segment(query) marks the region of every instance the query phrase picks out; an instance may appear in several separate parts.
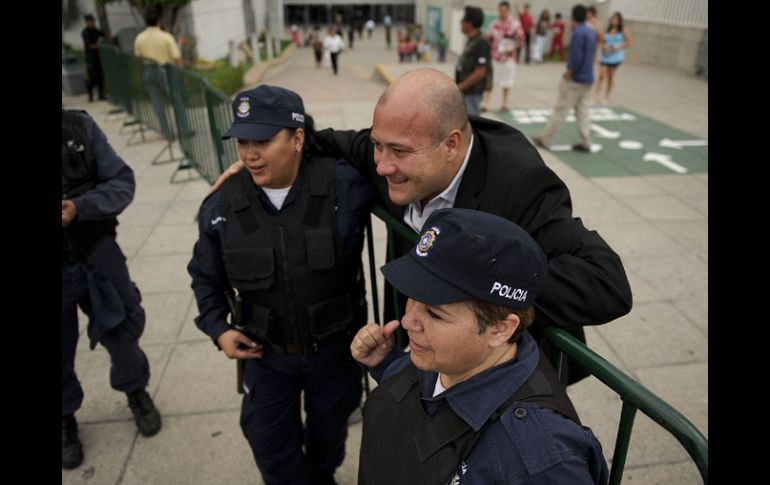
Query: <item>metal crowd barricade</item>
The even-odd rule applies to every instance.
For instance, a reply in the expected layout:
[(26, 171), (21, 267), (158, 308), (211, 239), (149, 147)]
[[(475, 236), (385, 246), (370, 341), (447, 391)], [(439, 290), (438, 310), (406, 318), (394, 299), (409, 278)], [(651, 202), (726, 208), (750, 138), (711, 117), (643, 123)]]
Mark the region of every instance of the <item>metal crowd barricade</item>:
[[(181, 160), (173, 157), (173, 144), (176, 140), (177, 131), (173, 118), (173, 107), (171, 101), (171, 92), (177, 87), (170, 85), (166, 68), (149, 59), (126, 55), (132, 67), (130, 79), (132, 86), (135, 117), (141, 122), (165, 138), (167, 144), (152, 161), (153, 165)], [(169, 160), (160, 160), (160, 156), (168, 149), (169, 155)]]
[(166, 70), (171, 88), (171, 98), (180, 146), (184, 155), (192, 167), (209, 183), (213, 183), (223, 171), (226, 165), (238, 159), (235, 140), (221, 140), (222, 135), (232, 124), (231, 102), (227, 95), (212, 87), (207, 80), (196, 74), (178, 67), (168, 65)]
[[(151, 163), (156, 164), (180, 160), (180, 164), (170, 178), (173, 184), (179, 171), (193, 168), (210, 184), (220, 175), (226, 166), (238, 158), (235, 140), (222, 141), (221, 136), (229, 127), (232, 121), (231, 102), (229, 97), (213, 87), (201, 76), (171, 64), (161, 66), (151, 60), (123, 53), (115, 46), (104, 45), (99, 52), (103, 59), (106, 81), (109, 88), (111, 102), (121, 107), (137, 121), (127, 122), (123, 125), (138, 123), (140, 136), (144, 142), (144, 126), (148, 127), (160, 134), (168, 143)], [(182, 158), (174, 158), (173, 145), (178, 140), (182, 153)], [(169, 152), (169, 160), (159, 161), (160, 157), (165, 151)]]
[[(541, 334), (559, 351), (550, 356), (554, 369), (562, 369), (561, 360), (565, 354), (578, 365), (618, 394), (623, 401), (615, 448), (613, 454), (609, 481), (610, 485), (619, 485), (621, 481), (636, 413), (638, 409), (675, 437), (686, 450), (698, 469), (704, 484), (708, 485), (708, 442), (699, 430), (677, 410), (586, 346), (567, 332), (552, 326), (541, 329)], [(395, 257), (395, 237), (400, 237), (412, 243), (417, 243), (418, 234), (380, 207), (375, 207), (372, 213), (383, 221), (387, 228), (387, 243), (388, 259)], [(375, 320), (380, 325), (380, 318), (374, 258), (374, 245), (370, 220), (367, 226), (367, 244), (369, 255), (370, 279)], [(397, 291), (393, 287), (394, 297)]]
[(126, 112), (131, 119), (124, 120), (123, 127), (138, 124), (133, 115), (133, 108), (131, 96), (130, 67), (127, 56), (120, 51), (117, 46), (101, 43), (99, 46), (99, 53), (108, 94), (108, 99), (112, 104), (117, 106), (117, 108), (109, 111), (108, 116), (122, 112)]

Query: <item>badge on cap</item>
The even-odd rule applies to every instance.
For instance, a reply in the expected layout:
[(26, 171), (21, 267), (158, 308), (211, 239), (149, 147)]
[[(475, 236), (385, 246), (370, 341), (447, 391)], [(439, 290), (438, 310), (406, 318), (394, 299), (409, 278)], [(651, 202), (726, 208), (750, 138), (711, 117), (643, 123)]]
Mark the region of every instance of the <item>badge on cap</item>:
[(244, 118), (249, 116), (250, 112), (250, 106), (248, 97), (243, 97), (245, 98), (241, 98), (241, 102), (238, 106), (237, 112), (237, 116)]
[(424, 232), (419, 241), (415, 249), (417, 256), (426, 257), (430, 248), (432, 247), (437, 237), (441, 232), (439, 228), (434, 226)]

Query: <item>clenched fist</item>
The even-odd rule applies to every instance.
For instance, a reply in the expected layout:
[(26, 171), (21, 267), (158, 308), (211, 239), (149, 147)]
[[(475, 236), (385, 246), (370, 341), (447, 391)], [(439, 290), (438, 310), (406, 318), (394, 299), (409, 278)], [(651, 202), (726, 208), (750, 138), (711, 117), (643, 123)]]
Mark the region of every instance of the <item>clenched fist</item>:
[(77, 215), (77, 209), (75, 204), (70, 200), (66, 200), (62, 199), (62, 227), (67, 227)]
[(374, 367), (383, 361), (390, 352), (393, 347), (395, 340), (394, 333), (400, 324), (396, 319), (381, 327), (375, 323), (370, 323), (360, 329), (354, 338), (350, 347), (353, 358), (365, 365), (369, 367)]

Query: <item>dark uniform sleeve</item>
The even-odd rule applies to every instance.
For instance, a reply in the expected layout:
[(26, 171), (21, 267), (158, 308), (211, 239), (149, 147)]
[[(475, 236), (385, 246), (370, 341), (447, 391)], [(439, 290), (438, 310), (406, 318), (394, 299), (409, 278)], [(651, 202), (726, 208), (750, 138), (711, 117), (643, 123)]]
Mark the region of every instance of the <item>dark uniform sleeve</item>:
[(91, 141), (97, 165), (97, 182), (95, 186), (83, 194), (72, 199), (77, 209), (77, 219), (81, 221), (103, 220), (116, 216), (122, 212), (133, 199), (135, 190), (135, 182), (133, 170), (118, 156), (107, 140), (103, 132), (89, 115), (82, 114), (88, 136)]
[(410, 357), (395, 345), (394, 345), (391, 351), (379, 365), (368, 369), (373, 379), (375, 379), (378, 384), (384, 380), (394, 375), (406, 367), (410, 361)]
[[(496, 480), (489, 476), (484, 478), (495, 483), (539, 485), (606, 485), (608, 481), (608, 467), (604, 458), (601, 445), (591, 430), (574, 422), (550, 409), (540, 407), (533, 403), (516, 403), (509, 408), (500, 421), (508, 439), (495, 435), (496, 440), (487, 443), (495, 443), (494, 448), (484, 448), (488, 453), (484, 456), (476, 455), (486, 464), (483, 468), (492, 471), (501, 465), (502, 476)], [(514, 418), (515, 409), (522, 409), (527, 411), (524, 418)], [(497, 429), (490, 428), (491, 433)]]
[[(567, 187), (546, 165), (528, 166), (517, 174), (509, 191), (506, 213), (510, 219), (527, 229), (537, 241), (548, 258), (548, 270), (539, 296), (536, 303), (536, 319), (539, 323), (552, 324), (567, 328), (606, 323), (628, 313), (632, 305), (631, 289), (620, 258), (596, 232), (585, 228), (581, 220), (573, 217), (571, 200)], [(535, 194), (531, 199), (523, 199), (514, 194)]]
[(191, 286), (194, 292), (199, 311), (199, 315), (195, 319), (196, 325), (213, 340), (216, 346), (218, 337), (230, 327), (227, 321), (229, 309), (225, 292), (231, 289), (224, 267), (222, 245), (225, 229), (224, 211), (219, 196), (218, 191), (204, 201), (199, 212), (199, 239), (194, 245), (192, 258), (187, 267), (188, 272), (192, 278)]
[(365, 173), (369, 167), (374, 165), (373, 154), (373, 144), (370, 139), (370, 129), (357, 131), (353, 130), (334, 130), (329, 128), (315, 132), (319, 144), (322, 149), (322, 154), (334, 158), (342, 158), (349, 162), (360, 172)]
[(343, 245), (346, 253), (353, 251), (361, 253), (363, 247), (364, 229), (369, 214), (376, 201), (376, 192), (370, 181), (344, 160), (338, 160), (335, 173), (336, 180), (337, 206), (336, 216), (338, 232), (343, 239)]

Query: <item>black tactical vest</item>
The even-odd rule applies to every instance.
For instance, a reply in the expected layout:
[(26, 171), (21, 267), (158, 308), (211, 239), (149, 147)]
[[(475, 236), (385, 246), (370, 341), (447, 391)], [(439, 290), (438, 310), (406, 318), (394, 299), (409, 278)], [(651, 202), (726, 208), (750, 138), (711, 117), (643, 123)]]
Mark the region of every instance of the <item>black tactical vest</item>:
[[(62, 199), (71, 199), (81, 195), (96, 185), (97, 179), (97, 165), (92, 146), (80, 115), (85, 111), (62, 110)], [(113, 217), (105, 220), (82, 222), (77, 219), (73, 220), (68, 227), (62, 229), (62, 265), (68, 265), (81, 261), (88, 257), (104, 238), (110, 236), (114, 237), (117, 224), (117, 218)]]
[(397, 484), (402, 485), (445, 485), (451, 478), (462, 461), (466, 459), (475, 444), (488, 425), (498, 420), (511, 404), (527, 402), (553, 410), (580, 424), (577, 414), (555, 372), (540, 351), (538, 364), (534, 372), (510, 398), (495, 411), (477, 433), (446, 404), (435, 416), (431, 417), (422, 407), (418, 383), (417, 369), (411, 361), (405, 369), (385, 381), (370, 394), (363, 409), (364, 423), (359, 468), (359, 485)]
[(221, 190), (227, 223), (224, 253), (225, 268), (232, 286), (238, 290), (241, 303), (239, 321), (251, 330), (250, 336), (276, 344), (292, 344), (313, 345), (325, 339), (348, 335), (365, 321), (367, 313), (360, 253), (344, 254), (342, 242), (337, 234), (335, 208), (335, 160), (326, 157), (301, 161), (300, 172), (301, 182), (299, 199), (293, 208), (271, 216), (263, 208), (248, 171), (243, 170), (226, 181)]

